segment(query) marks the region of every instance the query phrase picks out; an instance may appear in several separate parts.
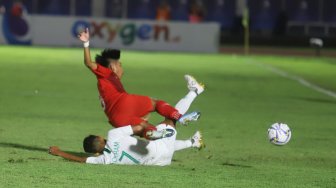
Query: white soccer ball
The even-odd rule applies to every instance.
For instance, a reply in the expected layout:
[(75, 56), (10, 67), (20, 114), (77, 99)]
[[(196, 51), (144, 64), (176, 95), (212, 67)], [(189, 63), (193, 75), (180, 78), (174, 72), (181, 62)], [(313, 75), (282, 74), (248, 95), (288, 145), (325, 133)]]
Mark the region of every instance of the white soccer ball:
[(287, 124), (281, 123), (274, 123), (268, 130), (268, 137), (270, 142), (276, 145), (284, 145), (286, 144), (290, 141), (291, 137), (291, 131)]

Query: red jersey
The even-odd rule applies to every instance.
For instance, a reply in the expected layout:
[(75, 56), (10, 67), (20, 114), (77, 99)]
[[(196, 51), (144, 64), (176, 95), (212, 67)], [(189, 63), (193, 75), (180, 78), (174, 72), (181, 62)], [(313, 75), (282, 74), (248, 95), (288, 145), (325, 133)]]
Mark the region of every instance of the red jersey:
[(119, 98), (120, 98), (127, 93), (123, 87), (122, 83), (118, 77), (114, 72), (109, 69), (98, 64), (97, 65), (97, 69), (91, 71), (96, 75), (98, 82), (99, 83), (97, 83), (100, 96), (100, 100), (103, 108), (104, 108), (105, 114), (109, 117), (112, 113), (113, 115), (114, 108)]
[(105, 113), (108, 118), (110, 123), (115, 127), (118, 127), (130, 125), (137, 125), (144, 121), (142, 117), (154, 110), (152, 103), (150, 98), (146, 96), (128, 94), (123, 87), (122, 83), (118, 77), (114, 72), (107, 68), (97, 64), (97, 69), (91, 71), (96, 75), (98, 82), (98, 88), (100, 96), (101, 103)]

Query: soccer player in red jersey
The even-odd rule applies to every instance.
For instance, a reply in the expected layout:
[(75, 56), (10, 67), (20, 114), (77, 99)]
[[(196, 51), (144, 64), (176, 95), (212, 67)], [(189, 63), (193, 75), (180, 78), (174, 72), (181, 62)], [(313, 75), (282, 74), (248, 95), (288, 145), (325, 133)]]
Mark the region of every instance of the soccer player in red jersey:
[[(173, 107), (164, 101), (153, 99), (147, 96), (134, 95), (126, 92), (120, 80), (123, 74), (123, 69), (119, 60), (121, 51), (113, 49), (105, 49), (100, 55), (96, 55), (95, 62), (92, 62), (89, 47), (89, 39), (90, 37), (88, 27), (86, 30), (78, 35), (79, 40), (83, 41), (84, 49), (84, 64), (96, 75), (98, 82), (98, 88), (102, 105), (111, 125), (117, 128), (130, 125), (138, 127), (134, 130), (134, 134), (145, 137), (149, 139), (156, 139), (162, 137), (156, 130), (156, 127), (147, 122), (146, 117), (149, 113), (154, 111), (167, 118), (182, 123), (197, 120), (200, 115), (197, 111), (183, 116)], [(190, 82), (196, 82), (197, 87), (195, 89), (195, 96), (199, 94), (204, 90), (204, 86), (198, 84), (194, 78), (189, 77)]]

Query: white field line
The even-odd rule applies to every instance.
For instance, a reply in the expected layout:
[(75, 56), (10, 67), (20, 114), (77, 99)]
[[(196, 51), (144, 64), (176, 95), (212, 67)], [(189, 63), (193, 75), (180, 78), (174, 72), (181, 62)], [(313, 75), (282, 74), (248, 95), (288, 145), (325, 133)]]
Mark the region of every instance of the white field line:
[(259, 66), (269, 70), (274, 73), (283, 77), (296, 81), (302, 85), (307, 87), (311, 89), (326, 95), (331, 97), (336, 98), (336, 92), (329, 90), (326, 89), (319, 86), (304, 79), (298, 76), (294, 75), (292, 75), (284, 71), (274, 67), (270, 65), (263, 64), (261, 63), (251, 62), (252, 64), (259, 65)]

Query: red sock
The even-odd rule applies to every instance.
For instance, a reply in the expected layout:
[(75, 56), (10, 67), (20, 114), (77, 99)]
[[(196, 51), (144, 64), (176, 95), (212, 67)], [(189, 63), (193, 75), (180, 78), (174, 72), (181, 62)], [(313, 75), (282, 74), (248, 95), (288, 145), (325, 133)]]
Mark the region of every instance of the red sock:
[(163, 101), (160, 100), (156, 102), (156, 109), (155, 107), (156, 112), (157, 112), (161, 115), (165, 117), (173, 120), (178, 120), (182, 115), (178, 112), (179, 111), (164, 101)]
[(147, 132), (150, 131), (155, 131), (158, 129), (156, 127), (152, 126), (147, 126), (147, 127), (143, 132), (143, 137), (147, 139), (147, 140), (151, 140), (150, 139), (147, 135)]

